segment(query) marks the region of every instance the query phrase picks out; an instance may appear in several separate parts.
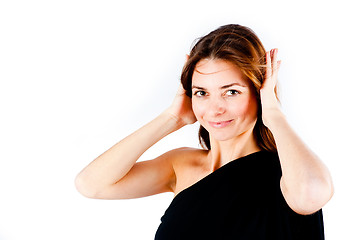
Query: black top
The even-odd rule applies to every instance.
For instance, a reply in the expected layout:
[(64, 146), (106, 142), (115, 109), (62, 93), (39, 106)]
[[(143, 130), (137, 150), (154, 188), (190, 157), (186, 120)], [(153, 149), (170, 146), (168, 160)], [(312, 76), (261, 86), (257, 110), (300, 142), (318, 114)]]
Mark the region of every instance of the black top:
[(289, 208), (283, 197), (280, 187), (281, 169), (279, 159), (276, 153), (261, 151), (237, 159), (228, 163), (189, 187), (177, 194), (161, 219), (161, 223), (156, 233), (155, 240), (175, 240), (180, 239), (185, 240), (200, 239), (234, 240), (232, 239), (247, 240), (320, 240), (324, 239), (322, 210), (310, 215), (299, 215)]

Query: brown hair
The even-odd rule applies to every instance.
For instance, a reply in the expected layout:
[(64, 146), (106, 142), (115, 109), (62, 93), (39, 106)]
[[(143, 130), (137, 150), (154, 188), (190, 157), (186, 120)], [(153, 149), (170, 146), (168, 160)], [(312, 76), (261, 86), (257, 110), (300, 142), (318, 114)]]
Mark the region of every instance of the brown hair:
[[(220, 59), (225, 60), (238, 66), (250, 82), (256, 95), (258, 103), (258, 116), (254, 131), (255, 136), (260, 147), (264, 150), (276, 152), (277, 150), (273, 135), (269, 129), (262, 123), (262, 111), (260, 97), (260, 89), (264, 80), (266, 61), (266, 52), (261, 42), (254, 32), (249, 28), (239, 25), (231, 24), (222, 26), (199, 39), (191, 50), (189, 58), (184, 66), (181, 77), (181, 82), (186, 92), (187, 96), (192, 97), (192, 76), (197, 63), (203, 59)], [(202, 147), (206, 149), (211, 149), (210, 142), (209, 133), (204, 127), (200, 126), (199, 133), (199, 140)]]

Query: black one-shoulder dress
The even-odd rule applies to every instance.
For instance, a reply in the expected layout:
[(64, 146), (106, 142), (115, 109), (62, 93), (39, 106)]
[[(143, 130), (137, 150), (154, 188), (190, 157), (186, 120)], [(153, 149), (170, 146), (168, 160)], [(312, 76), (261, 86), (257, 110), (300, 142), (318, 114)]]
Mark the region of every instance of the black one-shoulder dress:
[(294, 212), (286, 203), (280, 189), (280, 179), (282, 174), (278, 154), (265, 151), (260, 151), (235, 160), (228, 163), (181, 192), (177, 194), (161, 219), (161, 223), (155, 235), (155, 240), (185, 240), (200, 239), (235, 240), (324, 240), (324, 231), (322, 209), (311, 215), (301, 215)]

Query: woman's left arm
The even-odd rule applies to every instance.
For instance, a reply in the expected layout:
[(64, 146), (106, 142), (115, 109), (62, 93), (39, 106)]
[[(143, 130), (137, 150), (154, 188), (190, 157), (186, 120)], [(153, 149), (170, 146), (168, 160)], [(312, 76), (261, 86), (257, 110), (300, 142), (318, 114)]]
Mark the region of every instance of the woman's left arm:
[(334, 190), (331, 176), (329, 171), (323, 163), (305, 144), (290, 126), (280, 108), (279, 103), (276, 97), (275, 90), (278, 72), (281, 62), (277, 60), (277, 48), (267, 52), (266, 58), (267, 64), (265, 80), (261, 90), (262, 116), (263, 123), (269, 128), (273, 135), (275, 140), (282, 170), (282, 175), (280, 185), (284, 197), (291, 209), (300, 214), (311, 214), (322, 208), (332, 197)]

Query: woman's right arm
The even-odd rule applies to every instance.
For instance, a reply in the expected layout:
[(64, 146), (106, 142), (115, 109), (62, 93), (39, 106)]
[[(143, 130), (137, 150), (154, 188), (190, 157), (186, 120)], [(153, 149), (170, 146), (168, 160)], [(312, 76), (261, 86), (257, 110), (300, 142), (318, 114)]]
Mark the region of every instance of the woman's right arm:
[(75, 183), (78, 191), (87, 197), (105, 199), (122, 199), (142, 197), (172, 190), (175, 179), (172, 161), (182, 150), (172, 150), (150, 161), (136, 162), (143, 153), (162, 138), (188, 124), (195, 123), (195, 118), (191, 109), (190, 98), (186, 96), (182, 87), (180, 87), (172, 105), (165, 111), (153, 120), (116, 144), (97, 158), (81, 171), (76, 178)]

